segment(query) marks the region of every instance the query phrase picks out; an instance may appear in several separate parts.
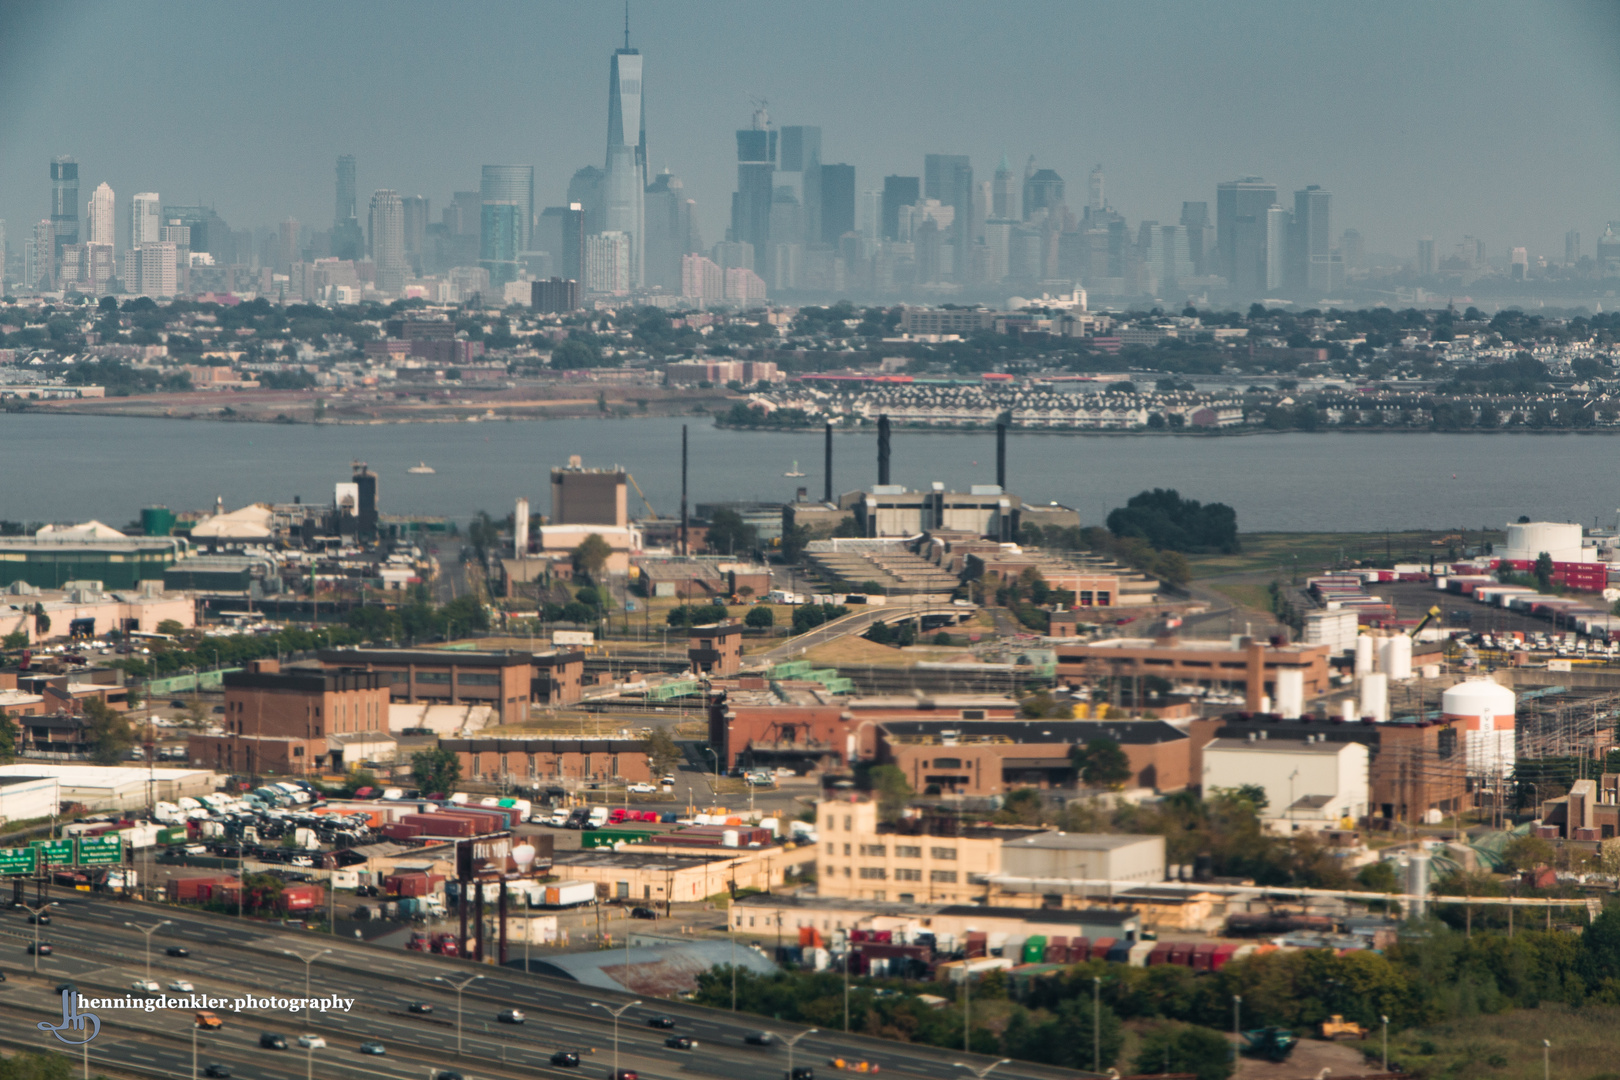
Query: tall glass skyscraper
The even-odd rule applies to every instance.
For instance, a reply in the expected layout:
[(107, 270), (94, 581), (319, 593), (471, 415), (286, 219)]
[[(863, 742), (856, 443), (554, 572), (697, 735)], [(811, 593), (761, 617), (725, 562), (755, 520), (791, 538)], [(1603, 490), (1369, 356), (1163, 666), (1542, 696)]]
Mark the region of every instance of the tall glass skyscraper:
[(530, 237), (534, 228), (534, 167), (530, 165), (483, 165), (481, 174), (480, 197), (482, 203), (510, 203), (518, 208), (519, 250), (527, 250)]
[(334, 224), (340, 225), (357, 218), (356, 164), (354, 156), (345, 154), (338, 156), (336, 166), (336, 194)]
[(71, 156), (57, 157), (51, 164), (52, 202), (50, 219), (54, 230), (54, 255), (59, 256), (64, 245), (79, 244), (79, 200), (78, 165)]
[(1246, 177), (1239, 180), (1219, 184), (1217, 188), (1216, 213), (1218, 272), (1227, 278), (1230, 286), (1246, 296), (1268, 288), (1269, 241), (1268, 212), (1276, 203), (1276, 186), (1258, 177)]
[(603, 231), (625, 233), (629, 246), (628, 262), (631, 289), (643, 285), (645, 260), (645, 191), (648, 183), (645, 111), (643, 84), (643, 59), (637, 50), (630, 48), (627, 22), (624, 47), (615, 51), (611, 59), (608, 124), (605, 170), (602, 186)]

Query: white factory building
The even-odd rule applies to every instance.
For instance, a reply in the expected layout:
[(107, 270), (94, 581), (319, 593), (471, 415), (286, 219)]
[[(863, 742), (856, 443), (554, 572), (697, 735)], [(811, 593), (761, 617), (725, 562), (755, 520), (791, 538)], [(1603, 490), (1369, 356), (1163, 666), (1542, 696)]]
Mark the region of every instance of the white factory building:
[(1327, 742), (1320, 735), (1299, 739), (1268, 739), (1255, 736), (1248, 739), (1222, 738), (1214, 740), (1203, 749), (1202, 790), (1208, 795), (1216, 789), (1253, 785), (1264, 789), (1268, 805), (1260, 814), (1267, 830), (1286, 833), (1337, 828), (1345, 818), (1354, 823), (1366, 813), (1370, 797), (1368, 747), (1358, 742)]
[(14, 775), (0, 775), (0, 824), (47, 818), (56, 813), (60, 803), (58, 783), (54, 777), (38, 775), (39, 770), (32, 770), (35, 774), (29, 776), (25, 770)]
[(21, 761), (0, 766), (0, 785), (12, 777), (49, 778), (57, 787), (59, 801), (80, 803), (93, 810), (130, 809), (145, 807), (156, 801), (174, 801), (182, 796), (197, 796), (217, 791), (219, 778), (210, 770), (73, 764), (44, 761)]

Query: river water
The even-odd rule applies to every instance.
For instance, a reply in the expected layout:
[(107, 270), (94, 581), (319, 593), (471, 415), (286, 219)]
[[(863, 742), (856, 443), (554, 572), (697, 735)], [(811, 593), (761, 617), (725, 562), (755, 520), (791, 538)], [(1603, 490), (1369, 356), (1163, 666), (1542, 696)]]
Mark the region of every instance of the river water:
[[(229, 509), (254, 501), (331, 502), (334, 483), (348, 478), (351, 460), (365, 460), (379, 476), (379, 501), (385, 513), (423, 513), (465, 520), (481, 508), (503, 517), (518, 495), (528, 496), (537, 513), (549, 512), (548, 470), (578, 453), (587, 465), (629, 468), (661, 516), (678, 508), (681, 426), (689, 427), (691, 501), (790, 500), (799, 485), (819, 499), (823, 487), (821, 434), (717, 430), (706, 417), (371, 425), (275, 425), (24, 413), (0, 415), (0, 518), (15, 521), (82, 521), (93, 517), (121, 527), (147, 505), (206, 510), (221, 496)], [(1076, 508), (1089, 525), (1142, 489), (1173, 486), (1186, 497), (1233, 505), (1242, 531), (1497, 527), (1523, 514), (1537, 519), (1612, 524), (1620, 499), (1611, 440), (1598, 436), (1441, 434), (1288, 434), (1227, 437), (1037, 435), (1009, 434), (1009, 489), (1032, 501), (1056, 501)], [(891, 479), (914, 489), (938, 480), (951, 489), (995, 481), (993, 434), (895, 431)], [(875, 483), (875, 434), (870, 430), (835, 437), (835, 492)], [(433, 476), (406, 473), (420, 460), (435, 468)], [(796, 460), (804, 478), (785, 478)], [(632, 513), (643, 510), (632, 491)]]

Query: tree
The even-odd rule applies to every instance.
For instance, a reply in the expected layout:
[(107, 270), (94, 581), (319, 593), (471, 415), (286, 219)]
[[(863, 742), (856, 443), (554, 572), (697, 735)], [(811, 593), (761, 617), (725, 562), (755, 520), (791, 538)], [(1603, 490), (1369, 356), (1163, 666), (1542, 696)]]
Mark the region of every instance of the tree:
[(1071, 747), (1070, 756), (1082, 779), (1088, 786), (1119, 791), (1134, 775), (1128, 757), (1118, 742), (1111, 739), (1103, 738), (1091, 740), (1084, 744)]
[(4, 636), (0, 643), (0, 648), (10, 651), (18, 650), (27, 648), (30, 642), (29, 636), (26, 630), (20, 629)]
[(750, 608), (744, 620), (746, 626), (758, 629), (767, 629), (774, 626), (774, 612), (769, 606), (757, 605)]
[(46, 636), (49, 632), (52, 624), (49, 616), (45, 611), (42, 603), (35, 603), (33, 612), (36, 634), (42, 637)]
[(1155, 489), (1132, 496), (1125, 507), (1111, 511), (1106, 520), (1107, 528), (1117, 537), (1140, 537), (1156, 549), (1186, 552), (1207, 552), (1236, 553), (1239, 549), (1235, 511), (1225, 504), (1215, 503), (1204, 505), (1195, 500), (1185, 500), (1173, 489)]
[(155, 629), (158, 634), (170, 637), (177, 637), (183, 633), (186, 628), (176, 619), (166, 619), (159, 622)]
[(87, 735), (91, 760), (100, 765), (116, 765), (123, 761), (127, 753), (137, 742), (136, 733), (127, 716), (112, 709), (99, 699), (91, 698), (83, 702), (83, 712), (89, 724)]
[(8, 716), (0, 713), (0, 764), (6, 764), (12, 762), (15, 757), (17, 726)]
[(490, 549), (499, 545), (499, 529), (488, 511), (479, 510), (468, 525), (467, 535), (469, 542), (474, 549), (480, 562), (485, 559)]
[(915, 794), (902, 769), (892, 765), (881, 765), (868, 770), (867, 779), (871, 789), (878, 795), (879, 815), (882, 821), (891, 822), (897, 819), (907, 803)]
[(432, 793), (452, 793), (459, 783), (461, 770), (458, 755), (441, 747), (414, 753), (411, 758), (411, 769), (413, 778), (420, 792), (425, 795)]
[(811, 529), (807, 526), (797, 525), (790, 528), (784, 529), (782, 533), (780, 551), (783, 562), (791, 564), (799, 561), (811, 539)]
[(1545, 840), (1531, 836), (1521, 836), (1510, 840), (1503, 849), (1502, 860), (1504, 869), (1511, 871), (1523, 871), (1551, 865), (1555, 855), (1555, 848)]
[(1550, 591), (1554, 572), (1554, 561), (1548, 552), (1542, 552), (1538, 554), (1534, 566), (1533, 573), (1536, 579), (1539, 591), (1544, 592)]
[(1169, 1022), (1151, 1029), (1144, 1035), (1134, 1065), (1137, 1074), (1170, 1073), (1193, 1073), (1200, 1080), (1225, 1080), (1233, 1072), (1231, 1044), (1223, 1034), (1204, 1027)]
[(572, 563), (576, 572), (584, 575), (594, 582), (599, 578), (612, 553), (611, 547), (599, 534), (591, 533), (581, 541), (572, 554)]
[(757, 545), (757, 528), (745, 523), (739, 513), (729, 509), (718, 509), (712, 514), (705, 541), (706, 548), (713, 553), (733, 555), (750, 553)]
[(683, 755), (668, 730), (664, 728), (653, 728), (643, 740), (643, 748), (655, 773), (660, 776), (668, 774), (678, 763)]

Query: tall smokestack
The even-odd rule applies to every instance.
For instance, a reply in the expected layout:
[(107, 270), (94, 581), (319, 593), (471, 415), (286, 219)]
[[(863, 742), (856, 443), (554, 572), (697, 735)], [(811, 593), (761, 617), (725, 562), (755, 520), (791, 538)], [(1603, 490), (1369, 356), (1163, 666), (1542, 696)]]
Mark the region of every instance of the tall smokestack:
[(1005, 493), (1006, 489), (1006, 444), (1007, 426), (1005, 420), (998, 420), (996, 427), (996, 483)]
[(680, 532), (679, 536), (681, 555), (689, 555), (688, 546), (687, 487), (688, 473), (688, 448), (687, 425), (683, 424), (681, 444), (681, 489), (679, 513), (680, 517)]
[(824, 501), (830, 504), (833, 500), (833, 431), (830, 420), (825, 423), (824, 470)]
[(881, 414), (878, 421), (878, 485), (890, 485), (890, 421), (886, 414)]
[(514, 557), (521, 560), (526, 558), (528, 552), (530, 521), (530, 506), (526, 497), (518, 497), (515, 502), (513, 540), (514, 548)]

